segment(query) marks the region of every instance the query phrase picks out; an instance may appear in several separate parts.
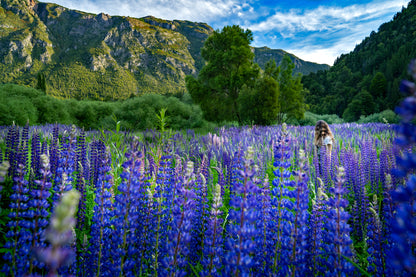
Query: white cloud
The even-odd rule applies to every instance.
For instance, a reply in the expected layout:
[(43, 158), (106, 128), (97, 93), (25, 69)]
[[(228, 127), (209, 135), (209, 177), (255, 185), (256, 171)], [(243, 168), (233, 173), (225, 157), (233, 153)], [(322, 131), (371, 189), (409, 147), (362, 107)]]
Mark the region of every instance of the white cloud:
[(255, 46), (267, 46), (271, 48), (281, 48), (295, 55), (304, 60), (332, 65), (336, 58), (343, 54), (348, 53), (367, 36), (374, 30), (375, 32), (381, 24), (387, 21), (385, 15), (390, 15), (398, 11), (402, 6), (406, 6), (408, 0), (396, 1), (374, 1), (367, 4), (354, 5), (345, 7), (327, 7), (321, 6), (314, 9), (304, 11), (296, 9), (292, 9), (286, 13), (279, 11), (275, 11), (271, 16), (260, 22), (243, 27), (252, 30), (255, 35)]
[(231, 13), (233, 9), (241, 9), (240, 5), (237, 0), (177, 0), (173, 1), (169, 0), (158, 0), (154, 1), (142, 0), (102, 0), (98, 1), (88, 0), (52, 0), (53, 2), (69, 8), (95, 13), (99, 13), (103, 12), (112, 15), (118, 15), (136, 17), (138, 18), (150, 15), (160, 18), (169, 20), (178, 19), (200, 22), (208, 22), (218, 17), (224, 17)]
[(313, 46), (313, 45), (305, 47), (297, 48), (286, 49), (284, 50), (295, 55), (303, 60), (323, 64), (321, 63), (327, 64), (332, 66), (336, 58), (340, 56), (341, 54), (345, 54), (351, 51), (351, 45), (356, 45), (361, 41), (339, 41), (339, 42), (330, 47), (322, 48), (318, 46)]
[[(407, 6), (408, 0), (375, 0), (366, 4), (357, 4), (345, 7), (327, 6), (322, 5), (315, 8), (305, 9), (292, 9), (285, 11), (276, 7), (275, 9), (262, 4), (262, 0), (125, 0), (47, 0), (66, 7), (98, 14), (102, 12), (112, 15), (119, 15), (135, 17), (139, 18), (150, 15), (160, 18), (170, 20), (176, 19), (207, 23), (216, 28), (221, 28), (226, 25), (238, 24), (244, 28), (252, 31), (255, 38), (254, 46), (267, 46), (271, 48), (281, 48), (296, 55), (302, 59), (320, 63), (326, 63), (332, 65), (334, 61), (340, 54), (352, 51), (356, 44), (360, 42), (381, 24), (386, 21), (386, 15), (391, 15), (399, 10), (403, 6)], [(275, 1), (277, 7), (280, 1)]]
[(282, 36), (288, 37), (296, 34), (294, 33), (305, 31), (324, 31), (342, 29), (355, 25), (357, 22), (371, 20), (390, 12), (395, 11), (402, 6), (407, 4), (408, 0), (392, 1), (388, 0), (383, 2), (375, 1), (367, 4), (355, 5), (344, 7), (336, 7), (320, 6), (314, 9), (306, 10), (292, 9), (288, 12), (283, 12), (276, 10), (271, 16), (260, 22), (253, 23), (245, 27), (255, 32), (276, 31), (282, 33)]

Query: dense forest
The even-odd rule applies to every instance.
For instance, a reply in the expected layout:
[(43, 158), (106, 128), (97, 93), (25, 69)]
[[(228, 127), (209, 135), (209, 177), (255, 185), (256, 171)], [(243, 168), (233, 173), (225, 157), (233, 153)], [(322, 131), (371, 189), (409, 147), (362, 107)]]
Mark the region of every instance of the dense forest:
[(408, 78), (406, 67), (412, 59), (416, 57), (416, 0), (409, 1), (408, 8), (403, 8), (401, 12), (397, 13), (391, 21), (383, 24), (379, 27), (378, 32), (373, 32), (367, 37), (348, 54), (341, 55), (335, 62), (333, 67), (326, 71), (321, 71), (304, 76), (302, 82), (309, 91), (306, 97), (306, 102), (309, 106), (311, 112), (322, 114), (337, 114), (347, 121), (356, 121), (360, 116), (371, 114), (395, 107), (403, 96), (399, 91), (400, 80)]

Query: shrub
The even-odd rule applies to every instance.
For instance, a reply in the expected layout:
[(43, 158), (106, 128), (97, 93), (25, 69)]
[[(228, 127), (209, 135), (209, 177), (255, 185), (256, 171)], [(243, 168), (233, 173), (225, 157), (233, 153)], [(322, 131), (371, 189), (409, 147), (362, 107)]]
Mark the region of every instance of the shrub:
[(391, 110), (388, 109), (383, 111), (379, 113), (375, 113), (367, 116), (361, 116), (357, 123), (369, 123), (373, 122), (386, 123), (391, 123), (391, 124), (395, 123), (399, 123), (400, 119), (400, 117)]
[(32, 104), (36, 107), (38, 114), (38, 124), (54, 123), (69, 124), (71, 123), (70, 115), (67, 110), (65, 103), (61, 100), (56, 99), (50, 96), (45, 95), (34, 99)]
[(299, 120), (299, 124), (303, 126), (307, 125), (312, 126), (314, 126), (318, 120), (323, 120), (327, 122), (329, 124), (339, 124), (344, 123), (343, 119), (341, 119), (338, 115), (334, 114), (328, 114), (320, 115), (309, 112), (305, 112), (304, 117), (303, 119)]
[(119, 108), (115, 112), (116, 116), (122, 123), (122, 127), (130, 130), (134, 130), (157, 129), (158, 123), (157, 115), (162, 108), (167, 108), (168, 123), (168, 127), (176, 130), (181, 129), (200, 128), (204, 123), (202, 116), (202, 111), (197, 105), (191, 105), (181, 102), (177, 97), (166, 97), (161, 95), (149, 94), (139, 97), (129, 99), (120, 104)]

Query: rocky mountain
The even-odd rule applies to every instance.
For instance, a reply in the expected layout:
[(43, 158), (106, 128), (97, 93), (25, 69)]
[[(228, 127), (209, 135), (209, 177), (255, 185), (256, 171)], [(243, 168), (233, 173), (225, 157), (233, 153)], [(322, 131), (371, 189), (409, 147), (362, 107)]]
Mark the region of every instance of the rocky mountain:
[[(0, 10), (0, 83), (15, 83), (36, 86), (38, 73), (45, 76), (48, 94), (61, 98), (92, 99), (104, 100), (121, 99), (146, 93), (177, 93), (185, 90), (185, 75), (197, 74), (204, 62), (200, 54), (200, 50), (205, 40), (214, 30), (205, 23), (175, 20), (171, 21), (150, 17), (136, 18), (120, 16), (112, 16), (102, 13), (98, 15), (69, 9), (52, 3), (44, 3), (33, 0), (2, 0)], [(271, 58), (275, 59), (278, 65), (285, 51), (265, 48), (253, 48), (256, 55), (256, 61), (261, 66)], [(328, 65), (319, 65), (303, 61), (291, 55), (297, 71), (305, 74), (328, 68)]]

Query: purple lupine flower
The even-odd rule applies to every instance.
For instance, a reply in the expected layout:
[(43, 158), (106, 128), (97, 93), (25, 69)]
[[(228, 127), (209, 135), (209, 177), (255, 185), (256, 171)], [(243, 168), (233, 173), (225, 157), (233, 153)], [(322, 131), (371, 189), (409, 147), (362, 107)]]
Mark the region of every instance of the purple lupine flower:
[(304, 276), (310, 274), (308, 255), (308, 242), (307, 238), (310, 231), (310, 221), (308, 209), (309, 197), (309, 193), (307, 183), (308, 180), (306, 158), (304, 151), (300, 149), (299, 154), (299, 161), (300, 159), (299, 169), (295, 173), (296, 183), (295, 190), (290, 193), (290, 195), (294, 200), (294, 206), (291, 212), (295, 215), (292, 224), (292, 230), (290, 235), (292, 250), (290, 256), (290, 269), (293, 276)]
[(136, 232), (138, 229), (139, 219), (136, 212), (138, 210), (139, 198), (138, 196), (140, 188), (142, 185), (142, 173), (140, 169), (143, 162), (143, 156), (142, 152), (133, 150), (131, 153), (126, 153), (127, 161), (123, 165), (123, 171), (120, 176), (122, 181), (118, 187), (119, 194), (116, 194), (113, 209), (113, 216), (110, 223), (115, 226), (112, 236), (112, 246), (113, 250), (111, 254), (112, 263), (111, 274), (114, 276), (118, 275), (123, 276), (132, 271), (132, 260), (134, 260), (138, 254), (135, 246), (136, 236)]
[[(326, 264), (324, 256), (325, 256), (324, 237), (324, 230), (325, 214), (327, 210), (326, 201), (327, 203), (328, 198), (323, 189), (323, 185), (319, 185), (317, 189), (316, 199), (313, 203), (311, 215), (311, 236), (309, 237), (310, 241), (310, 254), (309, 252), (310, 257), (311, 269), (312, 273), (325, 272), (326, 269), (325, 264)], [(319, 179), (319, 183), (322, 184), (322, 180)]]
[(168, 155), (161, 155), (159, 170), (154, 186), (154, 191), (153, 195), (155, 216), (156, 220), (155, 227), (152, 231), (153, 261), (152, 268), (154, 272), (158, 272), (161, 260), (165, 255), (167, 249), (165, 249), (167, 237), (167, 233), (172, 219), (171, 215), (174, 207), (174, 200), (176, 197), (177, 188), (175, 187), (179, 184), (173, 184), (172, 168), (170, 168), (172, 156)]
[(75, 216), (80, 196), (76, 190), (71, 190), (63, 194), (60, 201), (55, 208), (52, 217), (51, 217), (49, 226), (46, 231), (46, 240), (50, 242), (50, 246), (40, 248), (36, 249), (36, 257), (40, 262), (45, 264), (49, 270), (48, 276), (57, 276), (60, 268), (71, 265), (75, 259), (75, 254), (73, 249), (69, 245), (75, 240), (74, 228), (76, 224)]
[(416, 274), (416, 257), (414, 251), (414, 247), (416, 239), (416, 218), (414, 209), (416, 201), (416, 175), (411, 175), (404, 186), (399, 186), (396, 190), (392, 192), (392, 197), (397, 205), (394, 216), (390, 224), (391, 228), (390, 240), (391, 246), (389, 254), (389, 261), (392, 265), (395, 274), (404, 274), (410, 276)]
[(22, 164), (28, 171), (29, 160), (28, 158), (29, 146), (29, 123), (28, 121), (24, 127), (23, 128), (20, 143), (18, 153), (18, 164)]
[(82, 129), (79, 136), (77, 140), (76, 151), (76, 165), (75, 170), (76, 178), (75, 189), (79, 192), (81, 196), (78, 209), (77, 218), (77, 229), (81, 234), (82, 238), (85, 231), (84, 231), (86, 208), (86, 180), (88, 180), (87, 155), (85, 137), (85, 133), (84, 129)]
[(387, 251), (385, 243), (383, 223), (378, 213), (379, 209), (377, 195), (374, 195), (373, 200), (369, 209), (370, 213), (368, 225), (367, 242), (367, 248), (368, 255), (367, 260), (369, 264), (368, 272), (374, 276), (386, 276), (386, 271), (385, 266), (387, 257), (386, 254)]
[(245, 169), (237, 171), (240, 177), (238, 178), (234, 177), (232, 185), (233, 187), (230, 202), (229, 218), (230, 222), (228, 226), (229, 237), (226, 242), (228, 250), (224, 258), (227, 274), (231, 274), (237, 276), (247, 276), (255, 265), (253, 257), (259, 237), (256, 229), (255, 224), (259, 217), (256, 205), (255, 196), (259, 191), (256, 182), (255, 176), (257, 168), (254, 164), (254, 153), (252, 147), (248, 147), (244, 160), (241, 161)]
[(221, 276), (221, 270), (223, 254), (223, 250), (222, 227), (223, 219), (220, 217), (221, 213), (222, 202), (221, 193), (221, 186), (217, 183), (214, 189), (213, 194), (213, 201), (211, 209), (211, 212), (205, 236), (205, 240), (203, 246), (203, 257), (202, 264), (204, 269), (201, 273), (201, 276)]
[(95, 199), (94, 214), (92, 219), (91, 232), (91, 242), (89, 249), (88, 263), (90, 267), (88, 271), (92, 275), (99, 276), (103, 276), (110, 270), (106, 271), (105, 266), (111, 266), (110, 257), (111, 248), (110, 237), (110, 233), (112, 232), (110, 219), (112, 215), (111, 209), (113, 205), (111, 201), (112, 197), (111, 191), (112, 187), (111, 176), (109, 173), (111, 169), (110, 165), (110, 158), (107, 154), (103, 160), (98, 160), (96, 166), (100, 168), (97, 172), (97, 181), (95, 184)]
[(166, 255), (162, 260), (163, 265), (162, 270), (164, 276), (186, 276), (187, 257), (189, 256), (191, 249), (190, 250), (191, 236), (191, 223), (194, 216), (195, 199), (196, 195), (192, 188), (195, 181), (193, 162), (188, 161), (186, 168), (186, 172), (184, 177), (183, 184), (177, 185), (177, 196), (174, 203), (172, 217), (173, 215), (172, 226), (168, 233), (168, 238), (166, 248)]
[(349, 235), (351, 229), (348, 223), (347, 223), (350, 217), (349, 213), (345, 211), (349, 201), (343, 198), (346, 193), (346, 188), (343, 186), (345, 173), (345, 169), (339, 166), (338, 171), (337, 180), (335, 186), (330, 191), (331, 195), (327, 201), (328, 209), (326, 212), (327, 219), (324, 225), (325, 230), (324, 232), (326, 263), (326, 276), (341, 276), (353, 274), (353, 266), (347, 259), (352, 259), (352, 241)]
[[(411, 276), (416, 274), (416, 256), (414, 250), (416, 243), (416, 214), (415, 210), (416, 200), (416, 175), (414, 174), (416, 166), (416, 154), (411, 150), (416, 144), (416, 128), (412, 122), (416, 116), (416, 97), (414, 89), (415, 85), (408, 82), (404, 90), (402, 85), (403, 92), (411, 94), (403, 100), (400, 106), (396, 108), (397, 113), (402, 117), (401, 123), (397, 129), (398, 133), (395, 142), (403, 151), (402, 155), (396, 155), (397, 166), (393, 173), (397, 176), (407, 178), (405, 184), (397, 186), (396, 190), (391, 193), (392, 201), (396, 205), (394, 215), (390, 222), (391, 233), (390, 236), (390, 251), (389, 255), (393, 273), (407, 275)], [(416, 77), (416, 62), (413, 60), (409, 68), (413, 77)]]
[(59, 158), (59, 128), (58, 124), (54, 124), (52, 134), (52, 138), (49, 149), (50, 165), (50, 170), (53, 175), (52, 179), (55, 180), (55, 175), (57, 171), (58, 164)]
[(10, 249), (10, 252), (6, 252), (3, 257), (6, 262), (2, 268), (2, 272), (9, 274), (12, 276), (22, 276), (28, 272), (29, 268), (30, 240), (32, 236), (31, 229), (32, 222), (28, 219), (28, 210), (29, 206), (27, 202), (29, 201), (28, 192), (29, 194), (28, 182), (25, 178), (26, 171), (23, 165), (19, 165), (19, 167), (16, 171), (17, 176), (14, 179), (13, 187), (12, 188), (13, 192), (9, 199), (11, 199), (9, 216), (11, 220), (6, 224), (9, 229), (6, 235), (8, 239), (3, 248)]
[[(72, 184), (74, 175), (76, 156), (75, 148), (76, 144), (76, 140), (75, 136), (76, 128), (74, 125), (69, 136), (63, 137), (64, 142), (60, 145), (58, 155), (58, 160), (56, 166), (54, 177), (54, 196), (53, 194), (54, 206), (60, 199), (60, 198), (64, 192), (72, 190), (73, 186)], [(51, 168), (52, 166), (52, 160), (51, 162)]]
[(156, 226), (156, 218), (154, 215), (155, 211), (154, 206), (153, 193), (150, 187), (147, 187), (145, 195), (143, 195), (143, 216), (140, 230), (141, 234), (138, 238), (138, 250), (139, 250), (137, 270), (139, 276), (143, 276), (147, 272), (151, 272), (151, 263), (153, 251), (152, 245), (153, 239), (153, 234), (152, 230), (154, 230)]
[[(49, 181), (51, 176), (49, 159), (44, 153), (40, 157), (42, 165), (40, 172), (42, 177), (38, 180), (34, 180), (35, 186), (30, 192), (30, 199), (28, 203), (29, 207), (30, 207), (28, 212), (31, 216), (32, 220), (32, 228), (31, 249), (43, 248), (46, 247), (45, 239), (44, 235), (47, 224), (48, 226), (49, 208), (50, 205), (48, 201), (51, 194), (50, 191), (52, 185)], [(34, 267), (43, 268), (44, 264), (37, 262), (36, 260), (30, 259), (30, 264), (29, 273), (32, 274), (34, 269)]]
[(200, 260), (203, 248), (209, 213), (209, 208), (207, 196), (207, 181), (206, 177), (210, 178), (208, 171), (207, 159), (205, 155), (201, 162), (200, 167), (197, 171), (196, 181), (193, 188), (196, 194), (195, 203), (194, 215), (192, 221), (191, 242), (190, 246), (192, 250), (189, 259), (194, 267)]
[(354, 201), (352, 209), (353, 209), (351, 214), (353, 218), (353, 223), (354, 221), (352, 233), (355, 238), (359, 241), (363, 241), (366, 230), (366, 222), (368, 206), (368, 199), (365, 188), (365, 179), (363, 175), (364, 173), (363, 167), (361, 171), (360, 177), (354, 185), (353, 188)]
[(42, 178), (42, 175), (40, 171), (41, 169), (41, 160), (40, 155), (41, 157), (41, 151), (40, 146), (41, 146), (39, 133), (35, 132), (32, 137), (31, 140), (31, 168), (33, 172), (33, 177), (34, 179), (38, 179)]
[(16, 125), (12, 124), (8, 129), (6, 140), (6, 146), (5, 159), (9, 161), (10, 165), (10, 168), (8, 172), (10, 177), (13, 179), (16, 175), (19, 167), (18, 160), (18, 153), (20, 136), (19, 129)]
[(281, 275), (285, 275), (289, 272), (287, 256), (283, 255), (283, 245), (285, 245), (284, 229), (287, 228), (287, 218), (284, 218), (284, 214), (290, 215), (284, 212), (287, 200), (283, 197), (288, 185), (292, 184), (289, 179), (292, 175), (290, 169), (292, 165), (289, 160), (291, 156), (290, 139), (287, 132), (283, 130), (279, 137), (278, 137), (273, 149), (274, 155), (274, 162), (273, 164), (276, 169), (273, 172), (275, 176), (274, 180), (272, 182), (273, 187), (271, 190), (271, 209), (270, 220), (267, 233), (269, 248), (268, 270), (273, 275), (279, 274)]
[(256, 195), (257, 201), (257, 207), (259, 211), (259, 219), (256, 223), (256, 227), (258, 231), (261, 236), (261, 242), (257, 246), (257, 252), (258, 254), (253, 257), (257, 266), (254, 270), (255, 274), (259, 274), (267, 271), (268, 259), (270, 259), (269, 251), (269, 231), (268, 227), (271, 219), (271, 194), (269, 181), (268, 177), (265, 177), (260, 188), (260, 192)]
[(98, 180), (99, 176), (99, 173), (101, 169), (101, 164), (103, 160), (106, 160), (111, 164), (111, 160), (107, 160), (106, 154), (106, 148), (104, 142), (100, 140), (96, 141), (91, 142), (91, 148), (90, 152), (91, 158), (90, 157), (91, 162), (90, 169), (90, 174), (89, 174), (92, 186), (96, 188)]

